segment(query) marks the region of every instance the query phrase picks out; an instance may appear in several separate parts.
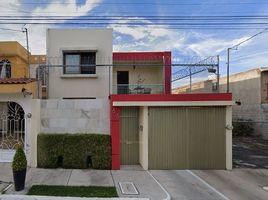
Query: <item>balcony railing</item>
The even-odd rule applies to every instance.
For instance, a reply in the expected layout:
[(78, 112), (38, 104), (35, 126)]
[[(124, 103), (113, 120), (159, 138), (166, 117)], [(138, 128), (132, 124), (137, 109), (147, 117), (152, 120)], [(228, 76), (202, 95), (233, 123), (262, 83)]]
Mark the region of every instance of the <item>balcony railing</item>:
[(126, 84), (116, 84), (118, 85), (113, 85), (113, 94), (163, 94), (164, 92), (164, 85), (162, 84)]

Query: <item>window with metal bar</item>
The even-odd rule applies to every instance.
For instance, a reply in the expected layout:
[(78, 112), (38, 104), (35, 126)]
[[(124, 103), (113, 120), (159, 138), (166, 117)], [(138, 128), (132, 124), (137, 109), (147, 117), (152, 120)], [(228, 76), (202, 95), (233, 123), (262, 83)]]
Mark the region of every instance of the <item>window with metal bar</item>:
[(64, 74), (96, 74), (96, 52), (66, 52), (63, 54), (64, 62), (63, 60), (64, 65), (64, 69), (63, 70)]

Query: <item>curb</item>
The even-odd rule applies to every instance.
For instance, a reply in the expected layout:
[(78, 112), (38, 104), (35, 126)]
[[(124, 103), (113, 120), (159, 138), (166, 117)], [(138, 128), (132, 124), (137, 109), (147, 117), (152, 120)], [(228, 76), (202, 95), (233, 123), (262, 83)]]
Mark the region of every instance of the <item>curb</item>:
[(45, 196), (34, 196), (28, 195), (30, 196), (24, 195), (0, 195), (0, 200), (66, 200), (64, 199), (69, 200), (150, 200), (147, 198), (96, 198), (78, 197), (63, 197)]

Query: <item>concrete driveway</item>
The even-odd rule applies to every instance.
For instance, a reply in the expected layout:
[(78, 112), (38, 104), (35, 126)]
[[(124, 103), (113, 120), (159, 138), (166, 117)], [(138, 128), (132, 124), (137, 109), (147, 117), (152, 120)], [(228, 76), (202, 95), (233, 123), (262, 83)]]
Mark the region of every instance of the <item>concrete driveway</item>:
[(171, 199), (184, 200), (225, 200), (228, 198), (226, 198), (220, 193), (216, 191), (216, 190), (205, 183), (197, 177), (190, 172), (192, 171), (184, 170), (154, 170), (150, 172), (152, 173), (152, 174), (160, 183), (167, 191), (170, 195)]
[(268, 200), (268, 192), (263, 189), (264, 186), (268, 186), (268, 169), (233, 169), (232, 171), (220, 170), (198, 170), (193, 172), (215, 188), (230, 199), (237, 200), (251, 200), (255, 199), (262, 200)]

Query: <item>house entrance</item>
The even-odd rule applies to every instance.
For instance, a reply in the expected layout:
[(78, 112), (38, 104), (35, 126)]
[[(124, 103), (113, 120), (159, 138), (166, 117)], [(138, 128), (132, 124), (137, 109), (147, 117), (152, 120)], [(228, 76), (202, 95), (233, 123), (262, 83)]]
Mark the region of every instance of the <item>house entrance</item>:
[(24, 149), (25, 145), (25, 114), (23, 108), (18, 104), (14, 102), (0, 102), (0, 162), (11, 162), (15, 153), (15, 150), (18, 145), (22, 145)]

